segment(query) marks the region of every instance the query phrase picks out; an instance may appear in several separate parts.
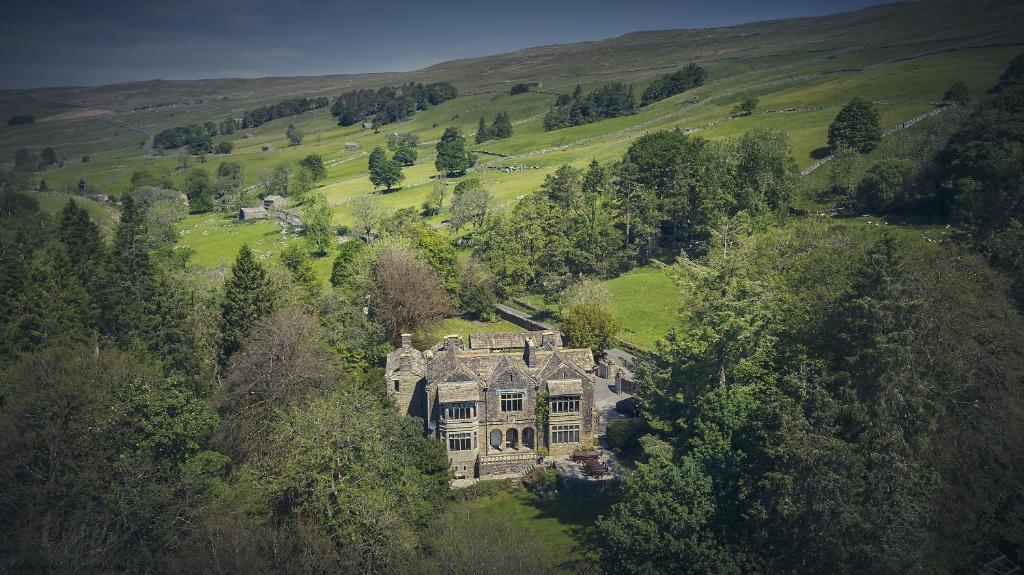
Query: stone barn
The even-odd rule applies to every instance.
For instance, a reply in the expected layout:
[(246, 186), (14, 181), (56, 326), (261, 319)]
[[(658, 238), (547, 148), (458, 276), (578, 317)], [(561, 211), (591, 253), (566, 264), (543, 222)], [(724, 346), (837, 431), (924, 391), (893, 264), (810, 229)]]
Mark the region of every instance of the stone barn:
[(360, 149), (360, 145), (357, 143), (350, 143), (348, 142), (344, 144), (344, 149), (347, 151), (356, 151)]
[(267, 211), (262, 207), (244, 207), (239, 210), (239, 219), (243, 221), (247, 221), (261, 219), (266, 219), (268, 216)]
[(279, 195), (269, 195), (263, 198), (263, 205), (265, 209), (283, 208), (286, 203), (286, 199)]
[(593, 400), (595, 366), (591, 349), (563, 349), (560, 334), (552, 330), (516, 333), (473, 334), (469, 350), (459, 335), (448, 336), (435, 350), (420, 352), (411, 346), (411, 336), (403, 334), (401, 347), (388, 355), (385, 375), (387, 391), (401, 413), (423, 418), (427, 433), (445, 444), (456, 478), (512, 476), (530, 472), (542, 451), (557, 456), (568, 456), (575, 450), (592, 447), (596, 424)]

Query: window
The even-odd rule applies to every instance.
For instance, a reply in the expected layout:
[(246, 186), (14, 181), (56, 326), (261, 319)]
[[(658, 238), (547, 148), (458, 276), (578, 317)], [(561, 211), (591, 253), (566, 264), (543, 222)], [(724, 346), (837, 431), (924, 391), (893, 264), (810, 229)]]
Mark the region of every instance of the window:
[(473, 433), (469, 432), (448, 433), (448, 443), (449, 451), (469, 451), (475, 448), (475, 438)]
[(394, 379), (393, 382), (393, 388), (395, 392), (399, 392), (400, 390), (400, 380), (398, 379)]
[(579, 425), (553, 425), (551, 428), (551, 439), (552, 443), (579, 443)]
[(518, 412), (523, 411), (523, 401), (524, 393), (520, 392), (502, 392), (500, 395), (500, 407), (502, 412)]
[(467, 420), (475, 418), (475, 403), (464, 402), (466, 403), (455, 403), (447, 404), (445, 410), (445, 418), (448, 420)]
[(550, 413), (578, 413), (580, 410), (580, 396), (559, 396), (551, 399), (550, 402)]

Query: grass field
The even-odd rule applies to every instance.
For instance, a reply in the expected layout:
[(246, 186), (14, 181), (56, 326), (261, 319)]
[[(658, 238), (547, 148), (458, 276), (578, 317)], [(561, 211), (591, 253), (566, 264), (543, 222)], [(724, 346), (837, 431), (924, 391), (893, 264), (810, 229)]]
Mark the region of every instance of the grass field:
[(586, 549), (586, 543), (593, 534), (593, 524), (600, 515), (606, 512), (614, 500), (609, 497), (579, 498), (557, 497), (540, 498), (520, 487), (508, 489), (486, 497), (457, 504), (465, 506), (470, 513), (500, 517), (511, 529), (528, 529), (542, 546), (538, 551), (545, 556), (562, 558), (566, 561), (583, 559)]
[(621, 338), (642, 348), (653, 349), (655, 342), (663, 337), (677, 324), (680, 299), (678, 289), (662, 268), (650, 267), (635, 269), (614, 279), (604, 282), (606, 286), (612, 294), (611, 311), (622, 324)]
[[(993, 84), (1024, 40), (1024, 29), (1012, 24), (1024, 17), (1024, 5), (1009, 3), (982, 7), (954, 0), (931, 0), (926, 6), (890, 5), (855, 13), (792, 22), (782, 21), (703, 31), (686, 30), (651, 32), (569, 47), (552, 46), (434, 66), (414, 73), (291, 79), (225, 80), (175, 84), (143, 83), (122, 89), (0, 93), (0, 107), (28, 111), (53, 120), (20, 127), (0, 126), (0, 149), (6, 153), (18, 146), (54, 145), (66, 163), (36, 175), (53, 190), (74, 189), (82, 179), (92, 188), (115, 197), (124, 192), (134, 171), (145, 170), (182, 188), (185, 174), (176, 150), (147, 156), (140, 145), (146, 133), (190, 122), (213, 120), (289, 96), (331, 96), (356, 86), (396, 85), (404, 80), (454, 81), (461, 96), (379, 130), (337, 126), (326, 108), (278, 120), (225, 137), (236, 144), (232, 155), (189, 159), (190, 166), (214, 173), (219, 162), (229, 160), (242, 165), (244, 186), (254, 186), (275, 166), (294, 163), (309, 154), (321, 154), (329, 169), (318, 189), (328, 198), (336, 226), (354, 224), (350, 201), (374, 192), (388, 210), (421, 206), (436, 177), (434, 143), (448, 126), (459, 127), (473, 148), (505, 155), (480, 155), (478, 165), (466, 177), (479, 177), (504, 210), (541, 185), (545, 177), (566, 162), (581, 168), (593, 159), (608, 163), (619, 158), (636, 138), (652, 130), (680, 128), (714, 140), (737, 138), (750, 129), (770, 127), (788, 132), (794, 159), (804, 169), (824, 151), (829, 124), (843, 104), (856, 95), (876, 102), (883, 127), (893, 126), (933, 109), (948, 86), (962, 79), (976, 96)], [(655, 75), (696, 60), (709, 71), (706, 85), (639, 109), (636, 114), (545, 133), (542, 118), (558, 93), (570, 92), (577, 83), (588, 89), (614, 79), (635, 82), (638, 94)], [(270, 222), (240, 223), (225, 215), (188, 216), (181, 224), (182, 245), (192, 250), (192, 265), (213, 269), (225, 269), (245, 241), (263, 258), (273, 257), (288, 241), (298, 241)], [(671, 282), (656, 270), (643, 269), (607, 282), (615, 297), (612, 306), (624, 325), (623, 339), (648, 348), (674, 324), (676, 299)], [(405, 169), (402, 186), (387, 194), (374, 190), (367, 178), (367, 155), (375, 146), (384, 145), (388, 132), (417, 133), (422, 140), (416, 165)], [(513, 137), (473, 146), (471, 137), (481, 115), (489, 121), (499, 112), (508, 112), (515, 128)], [(816, 194), (827, 181), (827, 168), (803, 178), (796, 204), (813, 210), (830, 203)], [(750, 117), (730, 118), (731, 107), (748, 95), (759, 97), (758, 111)], [(544, 93), (507, 94), (508, 83), (522, 79), (541, 80)], [(57, 121), (57, 114), (84, 109), (104, 109), (110, 114)], [(293, 122), (307, 134), (301, 145), (288, 146), (284, 130)], [(858, 173), (886, 152), (884, 146), (859, 161)], [(320, 277), (327, 280), (331, 256), (314, 262)], [(447, 206), (428, 222), (437, 224), (448, 216)], [(359, 151), (345, 151), (345, 142), (359, 143)], [(171, 106), (146, 107), (163, 102), (178, 102)], [(87, 153), (92, 161), (77, 161)]]

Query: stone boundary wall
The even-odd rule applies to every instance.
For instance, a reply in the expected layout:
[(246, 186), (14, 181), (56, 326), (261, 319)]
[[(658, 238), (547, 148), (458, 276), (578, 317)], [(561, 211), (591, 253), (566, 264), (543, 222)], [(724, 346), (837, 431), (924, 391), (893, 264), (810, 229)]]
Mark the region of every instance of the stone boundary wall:
[(503, 319), (520, 326), (530, 331), (542, 331), (547, 330), (558, 331), (556, 328), (547, 323), (532, 319), (528, 313), (499, 303), (496, 307), (497, 314)]

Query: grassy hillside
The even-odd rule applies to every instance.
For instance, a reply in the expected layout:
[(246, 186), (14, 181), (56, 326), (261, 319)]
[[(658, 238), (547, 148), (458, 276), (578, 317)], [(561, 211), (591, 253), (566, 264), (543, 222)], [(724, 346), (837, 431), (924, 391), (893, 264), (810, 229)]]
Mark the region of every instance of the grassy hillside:
[[(345, 90), (415, 81), (450, 81), (460, 89), (459, 97), (376, 132), (356, 126), (338, 127), (326, 108), (285, 118), (230, 136), (236, 147), (230, 156), (207, 155), (205, 164), (191, 163), (213, 173), (222, 159), (242, 164), (244, 185), (253, 186), (273, 167), (319, 153), (329, 167), (320, 188), (330, 203), (335, 225), (353, 224), (349, 201), (374, 191), (367, 177), (366, 155), (392, 131), (415, 132), (422, 140), (417, 164), (404, 170), (406, 179), (401, 188), (378, 197), (389, 210), (421, 206), (434, 181), (434, 141), (451, 125), (471, 137), (479, 119), (507, 111), (514, 125), (514, 137), (471, 148), (500, 155), (480, 155), (478, 165), (466, 176), (480, 178), (504, 207), (539, 187), (545, 176), (565, 162), (580, 167), (594, 159), (605, 162), (619, 158), (633, 140), (647, 131), (678, 128), (712, 139), (732, 138), (758, 126), (785, 129), (792, 141), (794, 158), (803, 170), (823, 155), (829, 124), (841, 106), (856, 95), (876, 102), (884, 127), (894, 126), (932, 110), (949, 84), (962, 79), (976, 95), (992, 84), (1024, 42), (1024, 5), (1016, 2), (934, 1), (881, 6), (834, 16), (755, 23), (725, 28), (642, 32), (602, 41), (539, 47), (501, 55), (451, 61), (410, 73), (180, 82), (154, 81), (103, 87), (0, 92), (0, 110), (5, 114), (34, 113), (36, 124), (0, 128), (0, 158), (10, 158), (17, 147), (54, 146), (66, 163), (37, 175), (53, 190), (74, 189), (81, 178), (94, 188), (117, 197), (138, 169), (169, 178), (180, 188), (185, 177), (175, 150), (162, 155), (146, 155), (141, 145), (148, 135), (167, 127), (201, 120), (220, 120), (230, 113), (291, 97), (322, 95), (332, 97)], [(612, 80), (636, 82), (638, 94), (653, 77), (694, 61), (708, 69), (706, 85), (640, 109), (633, 115), (550, 132), (543, 130), (543, 116), (559, 93), (571, 91), (577, 83), (587, 89)], [(193, 251), (192, 265), (222, 269), (245, 240), (264, 257), (270, 257), (292, 238), (270, 222), (240, 223), (220, 215), (189, 216), (181, 225), (182, 243)], [(663, 273), (639, 271), (608, 283), (615, 297), (614, 306), (625, 325), (627, 339), (648, 346), (670, 327), (674, 307), (652, 309), (638, 285), (658, 291)], [(759, 97), (758, 111), (750, 117), (730, 118), (730, 109), (747, 95)], [(542, 82), (541, 92), (508, 95), (508, 85), (525, 80)], [(292, 121), (307, 133), (302, 145), (288, 146), (284, 131)], [(317, 262), (317, 271), (326, 279), (331, 264), (326, 257)], [(824, 169), (804, 177), (808, 182), (820, 182)], [(429, 221), (437, 223), (447, 218), (447, 208)], [(345, 151), (345, 142), (359, 143), (359, 151)], [(821, 205), (810, 197), (799, 200), (808, 206)], [(89, 163), (77, 161), (88, 153)]]

